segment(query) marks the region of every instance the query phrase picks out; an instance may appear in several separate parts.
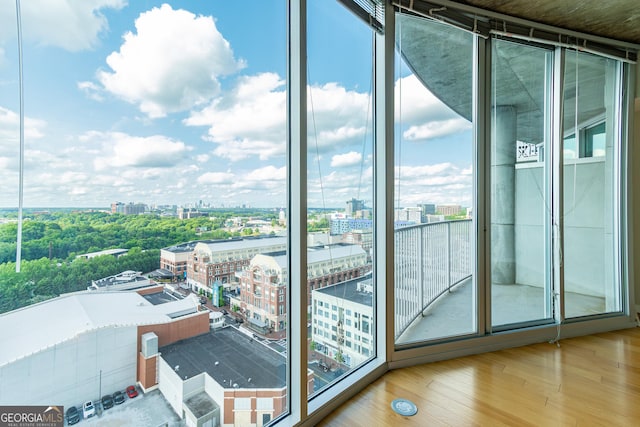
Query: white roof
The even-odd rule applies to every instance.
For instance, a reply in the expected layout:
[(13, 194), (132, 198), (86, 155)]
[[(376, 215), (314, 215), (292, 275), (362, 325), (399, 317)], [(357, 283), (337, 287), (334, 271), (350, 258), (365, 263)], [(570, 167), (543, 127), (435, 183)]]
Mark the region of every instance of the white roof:
[(105, 327), (120, 327), (167, 323), (180, 314), (197, 311), (198, 301), (194, 295), (180, 300), (154, 305), (135, 292), (108, 292), (89, 291), (63, 295), (57, 298), (0, 315), (0, 366), (7, 364), (78, 336), (82, 333)]
[(200, 251), (204, 250), (213, 253), (225, 252), (230, 251), (244, 249), (262, 249), (277, 246), (281, 246), (286, 245), (287, 239), (283, 237), (266, 237), (268, 238), (219, 241), (211, 243), (202, 242), (197, 244), (195, 250)]
[[(360, 245), (338, 245), (335, 246), (318, 249), (309, 248), (307, 256), (307, 263), (310, 267), (314, 264), (334, 260), (348, 258), (354, 256), (366, 256), (366, 253)], [(273, 256), (267, 255), (259, 255), (253, 258), (251, 264), (252, 265), (264, 263), (266, 258), (271, 258), (282, 268), (287, 268), (287, 255), (285, 254)]]

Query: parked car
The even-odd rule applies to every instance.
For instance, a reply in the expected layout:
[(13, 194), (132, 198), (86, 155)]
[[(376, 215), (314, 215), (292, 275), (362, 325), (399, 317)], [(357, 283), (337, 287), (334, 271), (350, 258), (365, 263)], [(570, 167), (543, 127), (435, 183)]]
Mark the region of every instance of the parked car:
[(126, 388), (126, 392), (129, 398), (134, 398), (139, 395), (136, 389), (135, 386), (131, 385)]
[(89, 418), (95, 415), (95, 407), (93, 403), (93, 401), (89, 400), (90, 401), (86, 401), (83, 405), (83, 414), (84, 418)]
[(110, 395), (106, 395), (102, 397), (101, 401), (103, 409), (109, 409), (113, 407), (114, 406), (114, 402), (112, 396)]
[(66, 414), (67, 425), (72, 425), (78, 423), (80, 420), (80, 414), (76, 406), (72, 406), (67, 409)]
[(124, 394), (120, 391), (116, 391), (113, 395), (112, 397), (115, 404), (117, 405), (122, 404), (125, 400)]

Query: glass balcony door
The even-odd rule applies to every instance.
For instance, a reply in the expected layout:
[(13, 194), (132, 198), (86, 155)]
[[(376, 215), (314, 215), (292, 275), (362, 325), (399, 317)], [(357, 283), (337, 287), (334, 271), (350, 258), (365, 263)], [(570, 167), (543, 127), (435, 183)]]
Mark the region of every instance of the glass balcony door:
[(490, 310), (492, 330), (503, 329), (552, 321), (551, 262), (551, 245), (550, 220), (552, 213), (550, 199), (550, 142), (552, 68), (553, 50), (497, 38), (491, 40), (491, 127), (490, 154), (491, 194), (490, 254), (491, 290)]
[(395, 265), (395, 343), (401, 345), (424, 341), (444, 340), (477, 333), (477, 293), (475, 271), (474, 169), (473, 106), (475, 45), (472, 33), (431, 20), (399, 13), (396, 17), (396, 42), (398, 53), (396, 58), (395, 95), (396, 136), (395, 141), (394, 259)]
[(621, 311), (621, 296), (618, 248), (618, 194), (619, 134), (617, 125), (619, 114), (619, 62), (614, 60), (575, 51), (567, 51), (565, 55), (563, 116), (564, 122), (563, 163), (563, 208), (562, 217), (563, 227), (564, 297), (565, 319)]

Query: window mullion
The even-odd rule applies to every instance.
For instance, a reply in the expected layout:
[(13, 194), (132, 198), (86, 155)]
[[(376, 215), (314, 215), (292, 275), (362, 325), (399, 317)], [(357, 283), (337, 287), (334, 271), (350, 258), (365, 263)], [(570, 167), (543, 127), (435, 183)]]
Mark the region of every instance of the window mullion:
[(288, 109), (288, 178), (288, 217), (289, 309), (288, 329), (289, 345), (288, 392), (292, 425), (307, 417), (307, 350), (306, 346), (307, 286), (307, 244), (306, 240), (307, 222), (307, 91), (307, 44), (306, 26), (307, 0), (289, 0), (288, 27), (287, 83)]
[(387, 219), (394, 217), (394, 194), (393, 190), (394, 180), (394, 70), (395, 34), (395, 15), (391, 4), (385, 3), (385, 33), (375, 33), (374, 63), (375, 71), (374, 91), (375, 95), (375, 132), (374, 155), (375, 166), (374, 213), (375, 224), (374, 233), (374, 265), (377, 291), (375, 302), (377, 357), (386, 360), (390, 360), (394, 347), (394, 310), (394, 231), (393, 222)]
[(552, 233), (551, 237), (553, 274), (552, 281), (554, 312), (555, 321), (560, 324), (564, 322), (565, 317), (564, 296), (564, 267), (562, 258), (564, 243), (563, 237), (564, 231), (563, 181), (564, 147), (563, 105), (564, 101), (564, 77), (565, 49), (556, 47), (553, 71), (552, 122), (551, 166), (552, 170)]

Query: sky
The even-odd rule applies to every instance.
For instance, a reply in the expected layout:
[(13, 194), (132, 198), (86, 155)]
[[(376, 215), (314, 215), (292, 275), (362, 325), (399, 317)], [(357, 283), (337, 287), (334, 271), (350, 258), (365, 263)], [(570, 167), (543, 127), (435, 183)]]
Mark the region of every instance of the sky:
[[(21, 1), (25, 134), (24, 207), (107, 207), (115, 201), (163, 205), (194, 206), (200, 202), (211, 207), (280, 207), (286, 204), (286, 15), (285, 0), (186, 1), (64, 0)], [(312, 207), (342, 207), (353, 197), (372, 203), (372, 31), (336, 1), (314, 0), (309, 2), (308, 41), (308, 146), (308, 204)], [(396, 79), (396, 97), (402, 100), (402, 117), (398, 116), (396, 182), (399, 206), (414, 206), (419, 203), (471, 205), (471, 125), (437, 100), (410, 72), (399, 64)], [(15, 1), (4, 1), (0, 7), (0, 181), (0, 207), (14, 207), (18, 205), (19, 159), (19, 66)]]

